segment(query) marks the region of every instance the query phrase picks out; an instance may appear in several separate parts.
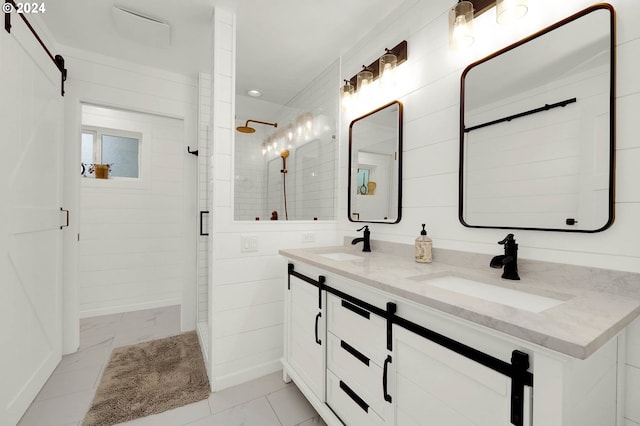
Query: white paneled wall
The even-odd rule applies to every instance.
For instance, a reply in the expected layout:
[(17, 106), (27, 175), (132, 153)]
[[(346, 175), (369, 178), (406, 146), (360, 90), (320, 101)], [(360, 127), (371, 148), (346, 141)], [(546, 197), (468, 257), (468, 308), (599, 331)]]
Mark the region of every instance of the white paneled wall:
[[(491, 255), (499, 254), (501, 248), (496, 244), (508, 230), (476, 229), (463, 227), (458, 220), (458, 157), (459, 89), (461, 73), (468, 64), (591, 5), (592, 1), (576, 0), (558, 2), (551, 0), (530, 1), (530, 14), (512, 28), (503, 28), (495, 24), (493, 12), (489, 11), (480, 17), (475, 24), (476, 43), (469, 52), (462, 54), (448, 50), (447, 13), (453, 2), (446, 0), (408, 2), (382, 27), (376, 28), (343, 57), (343, 79), (357, 73), (362, 63), (370, 63), (387, 46), (392, 46), (405, 38), (408, 42), (408, 60), (396, 70), (400, 77), (396, 90), (377, 100), (344, 114), (341, 121), (340, 155), (341, 159), (339, 188), (345, 188), (347, 180), (348, 124), (353, 118), (394, 98), (404, 102), (403, 219), (397, 226), (371, 224), (372, 238), (410, 244), (418, 233), (420, 223), (426, 223), (433, 241), (435, 259), (440, 248), (486, 253), (488, 262)], [(524, 258), (636, 272), (640, 272), (640, 247), (635, 236), (640, 235), (640, 177), (640, 141), (637, 137), (636, 117), (640, 104), (640, 28), (636, 23), (640, 10), (640, 1), (615, 0), (610, 2), (616, 10), (617, 39), (616, 112), (616, 218), (612, 227), (597, 234), (570, 234), (558, 232), (515, 231), (520, 250), (519, 257)], [(640, 328), (637, 321), (628, 331), (626, 414), (629, 426), (640, 424)], [(338, 197), (340, 235), (354, 235), (353, 226), (346, 219), (346, 198), (343, 191)]]
[(84, 317), (181, 303), (186, 264), (183, 199), (183, 154), (184, 122), (180, 120), (152, 115), (83, 105), (82, 125), (110, 128), (141, 133), (139, 161), (150, 165), (141, 168), (140, 179), (116, 178), (103, 179), (81, 178), (81, 197), (82, 213), (80, 225), (80, 316)]
[[(234, 221), (234, 185), (238, 185), (234, 168), (234, 144), (241, 143), (243, 135), (235, 132), (234, 127), (251, 118), (268, 122), (271, 116), (238, 117), (238, 123), (233, 119), (236, 100), (233, 94), (235, 61), (235, 16), (223, 10), (216, 9), (214, 20), (213, 67), (212, 71), (213, 145), (210, 155), (210, 193), (212, 197), (210, 286), (212, 338), (210, 359), (212, 388), (218, 390), (281, 369), (283, 329), (283, 290), (286, 279), (286, 265), (278, 253), (279, 248), (319, 245), (331, 245), (336, 243), (335, 222), (273, 222), (265, 220)], [(255, 237), (257, 242), (256, 252), (241, 252), (241, 240), (244, 236)], [(312, 233), (316, 242), (302, 243), (302, 233)]]
[(209, 165), (211, 137), (210, 138), (211, 120), (211, 78), (209, 73), (199, 73), (198, 107), (198, 125), (197, 198), (198, 220), (201, 221), (198, 225), (197, 250), (197, 282), (196, 305), (196, 320), (203, 353), (208, 369), (209, 343), (210, 339), (209, 308), (210, 301), (209, 294), (209, 236), (204, 234), (209, 234), (210, 225), (210, 200), (208, 187), (209, 177)]
[[(70, 71), (66, 86), (65, 103), (65, 138), (70, 147), (65, 152), (67, 164), (76, 164), (80, 161), (79, 132), (81, 125), (81, 106), (85, 104), (106, 106), (118, 110), (136, 111), (176, 119), (183, 122), (179, 146), (172, 147), (176, 166), (188, 177), (191, 173), (189, 167), (194, 167), (193, 158), (186, 153), (186, 147), (197, 145), (197, 81), (193, 78), (154, 68), (147, 67), (85, 51), (62, 46), (61, 50)], [(194, 309), (195, 295), (195, 232), (196, 224), (193, 212), (187, 213), (195, 208), (195, 184), (185, 184), (190, 178), (184, 178), (182, 187), (174, 182), (171, 188), (182, 195), (177, 207), (174, 200), (167, 203), (167, 208), (176, 214), (179, 207), (183, 212), (181, 245), (178, 249), (184, 256), (182, 276), (177, 290), (173, 289), (161, 295), (153, 284), (148, 284), (152, 289), (150, 298), (143, 297), (144, 290), (132, 296), (131, 304), (116, 309), (135, 309), (148, 304), (168, 303), (167, 295), (171, 293), (171, 303), (181, 302), (182, 329), (193, 329), (195, 317)], [(87, 292), (88, 288), (81, 289), (86, 280), (81, 272), (78, 285), (65, 290), (66, 312), (82, 310), (82, 316), (102, 313), (113, 308), (116, 302), (106, 286), (101, 288), (110, 307), (100, 306), (96, 298), (91, 299), (91, 306), (73, 301), (76, 293)], [(79, 198), (80, 177), (66, 182), (65, 197), (71, 197), (77, 189)], [(166, 174), (155, 177), (161, 179), (177, 177), (175, 168), (165, 164)], [(70, 200), (71, 209), (77, 213), (72, 216), (72, 222), (81, 216), (80, 208), (75, 208)], [(146, 229), (159, 225), (143, 222)], [(157, 158), (167, 155), (165, 151), (156, 154)], [(134, 191), (128, 198), (132, 200), (136, 198)], [(89, 295), (78, 294), (78, 299)], [(138, 202), (144, 207), (141, 197)], [(140, 231), (133, 228), (132, 233)], [(175, 275), (176, 271), (168, 271)]]

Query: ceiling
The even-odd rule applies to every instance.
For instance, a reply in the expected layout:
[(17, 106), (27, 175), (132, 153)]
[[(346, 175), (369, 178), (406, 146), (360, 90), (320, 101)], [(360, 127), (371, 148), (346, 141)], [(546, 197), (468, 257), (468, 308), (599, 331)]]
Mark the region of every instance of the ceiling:
[[(210, 56), (211, 18), (215, 6), (236, 13), (236, 92), (243, 95), (250, 89), (258, 89), (263, 93), (262, 100), (284, 104), (406, 0), (167, 0), (57, 0), (48, 3), (46, 13), (40, 15), (56, 41), (61, 44), (141, 64), (190, 75), (209, 71)], [(127, 38), (117, 31), (112, 15), (112, 6), (119, 6), (167, 23), (171, 26), (171, 45), (167, 48), (148, 46)]]

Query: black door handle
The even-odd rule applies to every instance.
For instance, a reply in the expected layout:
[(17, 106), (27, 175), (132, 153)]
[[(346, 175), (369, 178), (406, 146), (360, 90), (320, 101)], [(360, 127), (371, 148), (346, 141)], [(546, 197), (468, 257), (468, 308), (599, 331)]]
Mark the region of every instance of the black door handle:
[(209, 211), (200, 211), (200, 230), (199, 235), (202, 236), (207, 236), (210, 234), (208, 233), (204, 233), (203, 228), (203, 215), (205, 214), (209, 214)]
[(388, 393), (388, 382), (387, 378), (388, 374), (388, 365), (392, 362), (392, 358), (389, 354), (384, 362), (383, 371), (383, 392), (384, 400), (390, 403), (392, 402), (392, 397)]
[(322, 343), (318, 336), (318, 326), (319, 320), (321, 317), (321, 312), (320, 312), (316, 315), (315, 320), (315, 342), (319, 345), (323, 344)]

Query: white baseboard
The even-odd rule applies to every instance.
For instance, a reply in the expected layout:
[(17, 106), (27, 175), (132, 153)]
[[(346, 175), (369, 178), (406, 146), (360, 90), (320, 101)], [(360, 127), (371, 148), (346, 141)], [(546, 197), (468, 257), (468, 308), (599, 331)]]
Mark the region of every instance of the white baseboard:
[(181, 305), (181, 298), (172, 298), (168, 299), (122, 305), (112, 306), (82, 310), (79, 313), (79, 319), (112, 314), (122, 313), (140, 310), (151, 309), (177, 305)]
[(243, 370), (239, 372), (220, 377), (212, 381), (212, 391), (219, 391), (229, 387), (244, 383), (264, 376), (274, 372), (282, 370), (282, 364), (280, 359), (278, 358), (251, 368)]

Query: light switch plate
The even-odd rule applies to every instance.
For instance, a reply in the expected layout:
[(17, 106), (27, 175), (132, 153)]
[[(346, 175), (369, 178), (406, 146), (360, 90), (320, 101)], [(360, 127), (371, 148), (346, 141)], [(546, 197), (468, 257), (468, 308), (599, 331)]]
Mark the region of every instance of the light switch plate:
[(316, 241), (316, 237), (315, 233), (311, 233), (307, 232), (306, 233), (302, 233), (302, 242), (309, 243), (314, 242)]
[(258, 237), (255, 235), (242, 235), (241, 238), (241, 251), (242, 253), (251, 252), (257, 252), (258, 250)]

